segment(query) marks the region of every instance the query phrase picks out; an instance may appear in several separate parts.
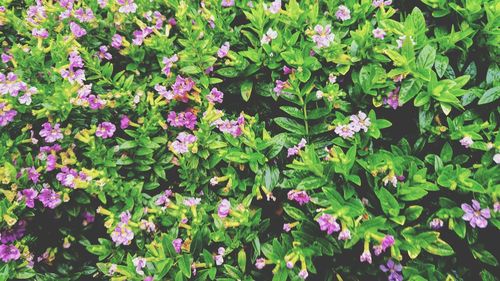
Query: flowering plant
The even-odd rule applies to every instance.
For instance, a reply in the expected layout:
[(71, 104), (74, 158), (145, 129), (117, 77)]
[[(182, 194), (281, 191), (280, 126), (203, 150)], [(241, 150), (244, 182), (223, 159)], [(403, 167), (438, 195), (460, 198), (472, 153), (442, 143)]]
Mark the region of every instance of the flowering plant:
[(218, 0), (188, 1), (104, 0), (92, 1), (0, 0), (0, 251), (0, 280), (305, 280), (496, 280), (498, 247), (492, 242), (500, 227), (500, 105), (500, 71), (498, 65), (498, 1), (428, 0), (413, 1), (369, 0), (323, 1), (303, 0)]

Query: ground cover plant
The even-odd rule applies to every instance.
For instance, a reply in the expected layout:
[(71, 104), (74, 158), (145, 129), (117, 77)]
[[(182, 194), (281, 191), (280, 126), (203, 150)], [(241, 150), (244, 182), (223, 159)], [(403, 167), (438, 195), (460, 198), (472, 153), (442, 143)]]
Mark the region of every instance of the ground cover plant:
[(0, 0), (0, 280), (415, 280), (498, 280), (500, 209), (500, 70), (498, 64), (500, 37), (500, 2), (493, 0), (329, 0), (249, 1), (127, 0)]

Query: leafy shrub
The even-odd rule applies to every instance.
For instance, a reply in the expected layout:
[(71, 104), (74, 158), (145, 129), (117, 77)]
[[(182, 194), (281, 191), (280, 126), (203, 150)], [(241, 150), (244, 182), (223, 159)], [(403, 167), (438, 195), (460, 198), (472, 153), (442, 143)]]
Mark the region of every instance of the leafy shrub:
[(500, 83), (498, 1), (431, 0), (413, 1), (370, 0), (322, 1), (185, 1), (109, 0), (87, 1), (2, 0), (0, 10), (0, 37), (2, 48), (0, 71), (0, 173), (2, 197), (0, 203), (0, 280), (299, 280), (473, 280), (495, 280), (498, 269), (496, 237), (500, 223), (500, 139), (498, 132)]

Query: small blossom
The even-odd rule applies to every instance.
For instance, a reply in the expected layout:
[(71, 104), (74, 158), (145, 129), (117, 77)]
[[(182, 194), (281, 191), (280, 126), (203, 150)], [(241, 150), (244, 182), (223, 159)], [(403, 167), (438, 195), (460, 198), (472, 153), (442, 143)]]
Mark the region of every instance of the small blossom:
[(429, 224), (430, 228), (435, 229), (433, 230), (437, 230), (443, 227), (444, 222), (440, 219), (438, 218), (434, 218)]
[(343, 230), (339, 233), (338, 239), (340, 240), (344, 240), (345, 241), (351, 239), (351, 234), (349, 230), (347, 229)]
[(316, 25), (314, 28), (314, 32), (315, 30), (316, 34), (312, 36), (312, 39), (318, 48), (324, 48), (329, 47), (332, 42), (334, 41), (335, 35), (331, 33), (331, 25), (327, 25), (323, 27), (322, 25)]
[(470, 136), (466, 136), (464, 137), (460, 140), (460, 144), (466, 148), (469, 148), (474, 142)]
[[(402, 48), (403, 44), (406, 39), (406, 36), (404, 35), (402, 36), (400, 36), (399, 39), (396, 40), (397, 44), (397, 49)], [(414, 45), (416, 45), (416, 43), (413, 39), (411, 35), (410, 37), (411, 43)]]
[(115, 273), (117, 269), (117, 265), (115, 264), (111, 264), (109, 268), (108, 273), (110, 275), (114, 275), (114, 273)]
[(96, 136), (104, 139), (109, 138), (111, 138), (116, 130), (116, 126), (113, 124), (109, 122), (101, 122), (103, 123), (99, 124), (96, 130), (95, 134)]
[(179, 154), (183, 154), (188, 152), (188, 146), (193, 143), (197, 140), (196, 136), (183, 132), (182, 132), (177, 136), (177, 140), (175, 141), (171, 144), (171, 148), (174, 152)]
[(40, 191), (38, 198), (38, 199), (43, 205), (45, 207), (49, 207), (47, 208), (53, 209), (58, 206), (61, 202), (60, 195), (53, 190), (49, 188), (45, 188)]
[(108, 47), (106, 46), (100, 46), (98, 54), (99, 59), (104, 60), (102, 59), (110, 60), (112, 59), (112, 55), (108, 52)]
[(374, 38), (383, 40), (386, 34), (386, 33), (383, 29), (379, 28), (377, 28), (372, 31)]
[(230, 48), (230, 44), (229, 42), (225, 42), (219, 49), (217, 52), (217, 56), (220, 58), (223, 58), (227, 56)]
[(339, 125), (335, 128), (334, 132), (340, 136), (345, 139), (353, 137), (355, 132), (352, 129), (349, 125)]
[(382, 251), (386, 251), (385, 250), (393, 245), (394, 245), (395, 241), (394, 237), (391, 235), (386, 235), (382, 240), (381, 244), (382, 250)]
[(121, 223), (118, 223), (114, 230), (111, 234), (111, 239), (112, 237), (113, 242), (115, 242), (116, 246), (125, 245), (129, 245), (133, 239), (134, 238), (134, 234), (130, 227), (125, 223), (119, 222)]
[(306, 191), (301, 190), (301, 191), (296, 190), (292, 190), (288, 192), (288, 199), (291, 200), (295, 201), (301, 205), (308, 203), (310, 200), (310, 198), (306, 192)]
[(136, 268), (136, 273), (138, 273), (140, 275), (144, 275), (144, 271), (142, 270), (146, 265), (146, 259), (142, 257), (137, 257), (133, 259), (133, 264)]
[(264, 268), (265, 266), (265, 262), (267, 261), (263, 258), (258, 258), (256, 261), (255, 265), (258, 270), (260, 270)]
[(218, 103), (222, 103), (223, 101), (224, 94), (215, 87), (213, 89), (212, 87), (211, 93), (206, 96), (208, 101), (213, 104)]
[(263, 45), (268, 44), (273, 40), (276, 39), (278, 35), (277, 31), (276, 31), (271, 28), (269, 28), (265, 34), (263, 36), (261, 40), (261, 44)]
[(498, 201), (494, 203), (494, 207), (493, 208), (495, 213), (496, 213), (500, 212), (500, 201), (499, 203)]
[(230, 212), (231, 209), (231, 205), (229, 200), (225, 199), (223, 199), (219, 205), (218, 208), (218, 215), (220, 218), (224, 218), (228, 216)]
[(287, 223), (286, 222), (283, 226), (283, 230), (286, 232), (290, 232), (292, 227), (291, 224)]
[(372, 4), (375, 8), (376, 7), (388, 6), (392, 4), (392, 0), (373, 0)]
[(44, 39), (48, 37), (49, 35), (48, 31), (47, 30), (43, 28), (39, 29), (38, 28), (34, 28), (32, 31), (32, 35), (36, 38)]
[(116, 49), (118, 49), (122, 46), (123, 38), (122, 36), (118, 34), (114, 34), (112, 38), (111, 46)]
[(403, 281), (403, 277), (399, 272), (403, 271), (402, 270), (402, 268), (401, 264), (397, 264), (391, 259), (389, 259), (386, 265), (380, 265), (380, 269), (384, 272), (389, 272), (390, 274), (388, 277), (388, 281)]
[(44, 138), (47, 143), (52, 143), (63, 138), (63, 136), (62, 132), (60, 128), (60, 124), (56, 123), (53, 128), (50, 123), (47, 122), (42, 125), (42, 129), (39, 133), (41, 137), (45, 137)]
[(269, 11), (272, 14), (276, 14), (280, 12), (282, 3), (281, 4), (281, 0), (276, 0), (272, 2), (269, 8), (268, 8), (266, 4), (264, 4), (264, 9)]
[(222, 0), (221, 5), (223, 7), (231, 7), (235, 5), (235, 4), (234, 0)]
[(117, 2), (120, 6), (119, 10), (117, 10), (121, 13), (127, 14), (131, 13), (135, 13), (138, 7), (136, 3), (134, 3), (134, 0), (117, 0)]
[(372, 263), (372, 258), (371, 254), (369, 250), (365, 250), (361, 255), (360, 258), (360, 262), (366, 262), (370, 264)]
[(162, 70), (165, 73), (168, 77), (171, 72), (171, 68), (172, 68), (174, 63), (178, 61), (178, 57), (177, 54), (174, 54), (171, 58), (165, 57), (164, 56), (163, 61), (164, 66)]
[(120, 121), (120, 127), (121, 129), (125, 129), (129, 127), (130, 123), (130, 120), (128, 116), (126, 115), (122, 115)]
[(352, 127), (353, 131), (358, 132), (361, 130), (364, 130), (362, 131), (367, 132), (368, 130), (368, 128), (371, 124), (370, 118), (367, 118), (367, 115), (363, 112), (360, 111), (359, 110), (358, 115), (353, 115), (350, 117), (351, 123), (351, 129)]
[(496, 164), (500, 164), (500, 153), (497, 153), (493, 156), (493, 160)]
[(183, 204), (184, 202), (184, 205), (188, 207), (195, 206), (199, 204), (200, 204), (201, 200), (201, 198), (198, 198), (191, 197), (184, 199)]
[(76, 23), (74, 22), (70, 22), (70, 29), (73, 35), (77, 38), (79, 38), (85, 36), (87, 34), (86, 30)]
[(335, 14), (336, 18), (342, 21), (345, 21), (350, 19), (351, 18), (350, 11), (345, 5), (340, 5), (338, 8), (338, 9)]
[(465, 221), (469, 221), (471, 226), (475, 229), (476, 226), (480, 228), (486, 228), (486, 227), (488, 223), (487, 218), (488, 220), (491, 216), (489, 208), (487, 208), (481, 209), (480, 203), (476, 200), (472, 200), (472, 206), (468, 204), (464, 203), (461, 206), (462, 210), (464, 211), (464, 215), (462, 217)]
[(4, 262), (6, 263), (12, 260), (16, 260), (20, 258), (21, 255), (19, 250), (16, 246), (12, 245), (10, 245), (0, 244), (0, 259)]
[(175, 252), (179, 254), (181, 251), (181, 247), (183, 242), (181, 238), (177, 238), (172, 241), (172, 245), (174, 248)]
[(303, 280), (307, 279), (308, 275), (309, 275), (307, 269), (303, 269), (299, 272), (298, 276)]
[(388, 94), (387, 98), (384, 98), (383, 102), (393, 108), (394, 110), (401, 106), (400, 102), (399, 101), (399, 92), (400, 88), (398, 86), (396, 89), (392, 91)]
[(33, 201), (37, 198), (38, 194), (38, 191), (32, 188), (28, 188), (30, 189), (25, 189), (19, 192), (18, 193), (18, 200), (25, 200), (25, 203), (28, 208), (34, 208), (35, 201)]
[(336, 222), (336, 218), (329, 214), (322, 214), (317, 220), (318, 223), (320, 227), (321, 231), (326, 231), (328, 235), (332, 234), (334, 232), (340, 231), (340, 225)]

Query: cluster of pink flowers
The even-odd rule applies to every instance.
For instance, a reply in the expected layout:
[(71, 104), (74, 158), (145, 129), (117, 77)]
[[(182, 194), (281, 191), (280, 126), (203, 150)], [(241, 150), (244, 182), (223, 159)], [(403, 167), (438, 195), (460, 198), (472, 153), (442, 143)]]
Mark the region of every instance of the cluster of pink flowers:
[(288, 148), (287, 155), (287, 157), (292, 157), (290, 156), (298, 155), (301, 149), (304, 148), (307, 143), (305, 139), (303, 137), (300, 142), (296, 145), (290, 148)]
[(185, 127), (192, 130), (194, 129), (197, 123), (197, 118), (195, 114), (190, 111), (183, 112), (177, 113), (173, 111), (170, 111), (167, 117), (167, 120), (171, 126), (176, 127)]
[(289, 200), (295, 201), (300, 204), (298, 205), (303, 205), (309, 202), (310, 200), (310, 198), (306, 191), (302, 190), (292, 190), (288, 192), (287, 196)]
[(92, 84), (88, 84), (81, 87), (78, 91), (78, 95), (75, 101), (73, 101), (74, 104), (82, 106), (87, 106), (91, 109), (93, 110), (102, 109), (104, 108), (106, 104), (106, 100), (104, 100), (94, 94), (91, 94)]
[(83, 172), (82, 171), (78, 172), (74, 169), (69, 168), (65, 166), (66, 167), (62, 167), (60, 172), (56, 175), (57, 180), (64, 186), (72, 188), (75, 188), (76, 182), (77, 181), (88, 181), (89, 177)]
[(345, 139), (353, 137), (355, 133), (362, 131), (367, 132), (369, 127), (371, 124), (370, 118), (368, 118), (366, 114), (364, 112), (358, 111), (360, 112), (356, 115), (351, 115), (350, 120), (352, 121), (348, 124), (343, 124), (336, 126), (335, 131), (335, 133)]
[(282, 93), (283, 95), (284, 90), (290, 88), (290, 85), (288, 81), (286, 81), (276, 80), (276, 85), (274, 89), (272, 90), (277, 94), (275, 95), (280, 96)]
[(53, 209), (59, 205), (61, 203), (60, 194), (56, 192), (52, 189), (45, 185), (44, 186), (44, 187), (40, 192), (37, 198), (35, 192), (31, 192), (32, 199), (30, 200), (34, 199), (33, 196), (39, 200), (43, 205), (45, 207), (49, 207), (47, 208)]
[(218, 215), (220, 218), (224, 218), (228, 216), (231, 210), (231, 205), (229, 200), (225, 199), (223, 199), (220, 203), (218, 207)]
[(42, 130), (39, 131), (40, 136), (44, 138), (46, 143), (52, 143), (64, 138), (62, 137), (64, 137), (60, 128), (60, 124), (56, 123), (52, 128), (52, 126), (49, 122), (45, 122), (47, 123), (42, 124)]
[(197, 140), (196, 136), (193, 135), (185, 132), (180, 132), (175, 141), (171, 144), (171, 148), (175, 153), (179, 154), (183, 154), (188, 152), (188, 146), (192, 144)]
[(329, 214), (324, 213), (317, 220), (318, 223), (320, 227), (321, 231), (326, 231), (328, 235), (333, 234), (331, 233), (336, 232), (340, 231), (340, 226), (337, 222), (335, 217)]
[(378, 256), (382, 253), (386, 251), (387, 249), (393, 245), (394, 245), (395, 241), (394, 237), (391, 235), (385, 235), (380, 244), (373, 247), (374, 252), (376, 256)]
[(113, 242), (115, 242), (116, 246), (122, 245), (129, 245), (133, 239), (134, 238), (134, 234), (132, 230), (129, 226), (128, 224), (131, 217), (130, 213), (131, 212), (127, 211), (126, 212), (122, 212), (120, 215), (120, 221), (116, 226), (111, 235)]
[(345, 21), (350, 19), (351, 17), (349, 8), (344, 5), (340, 5), (338, 8), (338, 9), (335, 14), (336, 18), (342, 21)]
[(25, 91), (28, 89), (26, 83), (18, 79), (18, 77), (15, 73), (11, 72), (10, 72), (6, 75), (0, 72), (0, 95), (4, 95), (8, 94), (14, 97), (18, 96), (21, 91)]

